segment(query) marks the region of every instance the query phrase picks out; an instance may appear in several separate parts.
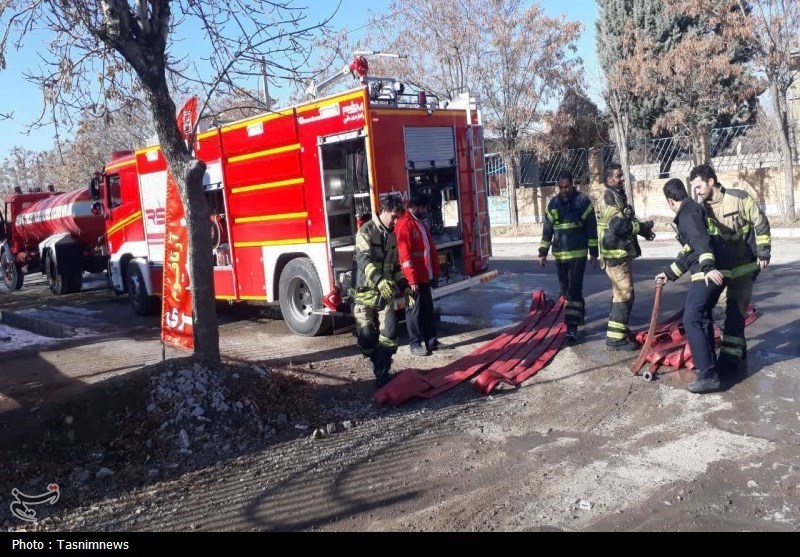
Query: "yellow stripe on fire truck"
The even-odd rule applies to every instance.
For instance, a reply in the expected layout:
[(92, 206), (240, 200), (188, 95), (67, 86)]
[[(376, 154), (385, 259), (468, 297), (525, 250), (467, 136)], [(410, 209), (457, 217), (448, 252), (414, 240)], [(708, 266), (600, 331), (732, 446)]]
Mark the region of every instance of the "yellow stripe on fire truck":
[(110, 227), (105, 235), (110, 235), (141, 218), (142, 212), (137, 210), (137, 212), (127, 217), (126, 218)]
[(109, 165), (105, 167), (105, 172), (106, 174), (112, 171), (136, 164), (136, 160), (134, 159), (129, 161), (125, 161)]
[(234, 194), (266, 189), (270, 189), (291, 186), (305, 183), (303, 177), (273, 182), (242, 187), (232, 188), (231, 193)]
[(263, 222), (283, 220), (291, 220), (305, 218), (309, 215), (307, 212), (297, 212), (293, 213), (289, 213), (270, 215), (257, 216), (234, 218), (234, 224), (257, 222)]
[(301, 147), (300, 143), (295, 143), (297, 144), (288, 145), (252, 153), (227, 158), (227, 163), (232, 163), (264, 157), (299, 150)]
[(298, 238), (278, 240), (271, 240), (255, 241), (234, 243), (234, 247), (238, 248), (249, 247), (276, 246), (274, 245), (302, 245), (310, 243), (326, 243), (327, 239), (324, 237), (313, 237), (308, 240), (304, 238)]

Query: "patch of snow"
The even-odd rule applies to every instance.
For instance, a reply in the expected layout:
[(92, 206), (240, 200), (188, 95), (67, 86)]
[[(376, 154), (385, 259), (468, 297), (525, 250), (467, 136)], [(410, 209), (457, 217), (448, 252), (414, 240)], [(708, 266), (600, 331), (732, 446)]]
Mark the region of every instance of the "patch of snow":
[(50, 344), (59, 340), (54, 338), (38, 335), (25, 330), (14, 328), (0, 323), (0, 353), (8, 352), (32, 346), (42, 346)]

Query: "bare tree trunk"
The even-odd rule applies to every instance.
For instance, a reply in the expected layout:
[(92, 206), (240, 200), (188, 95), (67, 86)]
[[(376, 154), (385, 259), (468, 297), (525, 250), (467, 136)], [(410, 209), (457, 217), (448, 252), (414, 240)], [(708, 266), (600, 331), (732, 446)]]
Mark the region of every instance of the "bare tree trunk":
[(509, 207), (510, 225), (516, 227), (519, 222), (518, 214), (517, 191), (517, 186), (519, 182), (520, 171), (519, 166), (518, 155), (515, 151), (502, 153), (506, 171), (506, 181), (509, 198)]
[(627, 114), (624, 114), (618, 106), (612, 109), (613, 130), (614, 140), (617, 146), (622, 171), (625, 178), (624, 185), (628, 203), (635, 208), (635, 203), (632, 185), (632, 175), (630, 170), (628, 140), (628, 134), (629, 126)]
[(710, 164), (710, 128), (707, 126), (700, 126), (691, 133), (693, 165)]
[(790, 133), (785, 103), (780, 102), (782, 97), (775, 81), (771, 81), (769, 86), (773, 104), (773, 110), (775, 122), (780, 144), (783, 164), (784, 184), (784, 193), (781, 205), (782, 213), (782, 217), (788, 222), (794, 222), (795, 218), (794, 184), (791, 141), (789, 135)]
[(206, 165), (189, 154), (187, 147), (175, 124), (175, 107), (169, 96), (165, 81), (147, 89), (150, 103), (154, 114), (160, 145), (170, 164), (170, 171), (175, 179), (185, 211), (189, 241), (187, 265), (192, 295), (193, 325), (195, 358), (211, 367), (220, 364), (219, 335), (213, 286), (213, 267), (209, 208), (204, 194), (203, 181)]

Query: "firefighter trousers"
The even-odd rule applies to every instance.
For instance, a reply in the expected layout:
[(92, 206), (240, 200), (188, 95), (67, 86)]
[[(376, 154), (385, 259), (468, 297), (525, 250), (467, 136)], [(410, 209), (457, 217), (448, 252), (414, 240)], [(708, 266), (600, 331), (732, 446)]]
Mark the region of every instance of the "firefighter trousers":
[(373, 364), (373, 371), (379, 383), (388, 379), (392, 356), (397, 350), (396, 319), (393, 304), (387, 304), (382, 309), (370, 307), (362, 304), (354, 304), (353, 313), (356, 323), (356, 331), (357, 343), (363, 355), (370, 358)]
[(582, 293), (583, 287), (584, 275), (586, 267), (586, 258), (579, 258), (556, 262), (557, 273), (560, 287), (560, 294), (565, 297), (567, 301), (565, 313), (565, 322), (568, 327), (576, 327), (583, 324), (585, 311), (585, 301)]
[(427, 283), (421, 283), (417, 285), (417, 292), (414, 298), (414, 305), (406, 308), (406, 326), (409, 338), (409, 344), (411, 347), (418, 346), (427, 347), (433, 340), (436, 336), (436, 326), (434, 318), (434, 309), (431, 286)]
[(628, 260), (614, 266), (606, 266), (605, 270), (612, 284), (612, 302), (608, 322), (606, 343), (613, 346), (627, 343), (629, 332), (628, 326), (630, 314), (634, 301), (634, 286), (632, 272), (632, 261)]
[(754, 279), (752, 273), (748, 275), (726, 280), (727, 291), (725, 324), (723, 329), (722, 344), (720, 351), (720, 358), (734, 361), (735, 363), (746, 358), (745, 319), (747, 308), (751, 302)]
[(707, 284), (703, 281), (695, 281), (690, 284), (687, 294), (683, 316), (683, 325), (691, 351), (698, 379), (704, 379), (713, 376), (715, 372), (716, 361), (713, 318), (712, 311), (722, 291), (723, 287), (710, 282)]

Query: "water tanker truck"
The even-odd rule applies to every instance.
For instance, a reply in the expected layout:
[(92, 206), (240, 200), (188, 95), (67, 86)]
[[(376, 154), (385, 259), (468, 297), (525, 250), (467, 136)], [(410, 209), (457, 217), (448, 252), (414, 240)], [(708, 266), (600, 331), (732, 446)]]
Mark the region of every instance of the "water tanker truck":
[(0, 208), (0, 261), (4, 285), (12, 291), (22, 288), (25, 275), (37, 272), (44, 274), (53, 293), (59, 295), (76, 292), (81, 289), (84, 271), (93, 273), (101, 272), (106, 269), (108, 258), (103, 252), (102, 237), (105, 232), (105, 223), (101, 208), (94, 200), (89, 190), (83, 189), (64, 193), (40, 192), (7, 194), (2, 198), (3, 204)]

